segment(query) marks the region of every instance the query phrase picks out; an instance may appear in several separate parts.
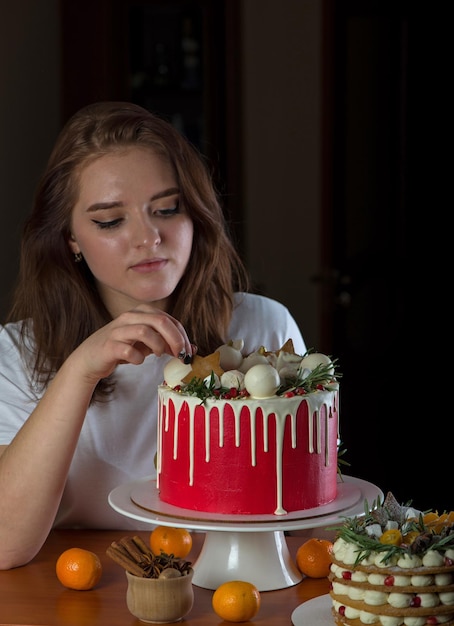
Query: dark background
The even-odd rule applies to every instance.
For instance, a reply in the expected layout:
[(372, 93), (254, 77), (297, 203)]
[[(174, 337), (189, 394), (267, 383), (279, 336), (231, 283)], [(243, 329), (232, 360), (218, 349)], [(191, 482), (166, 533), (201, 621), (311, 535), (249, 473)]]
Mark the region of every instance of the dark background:
[[(421, 81), (427, 85), (429, 77), (421, 75), (433, 53), (431, 23), (412, 2), (382, 1), (325, 0), (323, 4), (322, 227), (322, 270), (313, 277), (320, 287), (322, 323), (321, 350), (338, 357), (343, 375), (341, 397), (341, 436), (351, 467), (345, 472), (377, 483), (385, 492), (391, 489), (400, 501), (412, 500), (420, 508), (454, 509), (450, 491), (445, 488), (450, 474), (450, 451), (445, 434), (444, 408), (427, 406), (421, 385), (419, 356), (424, 349), (427, 329), (415, 285), (417, 267), (410, 222), (420, 204), (424, 186), (420, 177), (420, 158), (424, 158), (426, 176), (431, 168), (421, 149), (427, 137), (423, 128), (434, 123)], [(104, 91), (109, 96), (131, 98), (147, 106), (157, 106), (172, 117), (175, 108), (184, 106), (185, 131), (212, 160), (220, 179), (237, 199), (242, 190), (241, 168), (236, 158), (240, 141), (241, 70), (232, 52), (240, 45), (240, 14), (238, 1), (217, 2), (118, 2), (112, 17), (112, 33), (117, 30), (117, 43), (122, 41), (128, 20), (122, 12), (129, 9), (129, 39), (117, 46), (117, 71), (106, 68), (105, 85), (91, 84), (85, 71), (80, 85), (69, 71), (64, 90), (66, 115)], [(189, 89), (183, 85), (182, 61), (175, 35), (185, 20), (192, 21), (192, 34), (199, 39), (201, 60), (208, 51), (205, 73)], [(82, 17), (79, 4), (64, 3), (67, 28), (65, 67), (81, 63), (69, 35), (78, 40), (77, 19)], [(168, 75), (159, 76), (159, 55), (152, 43), (164, 36), (160, 21), (168, 24)], [(240, 247), (243, 241), (241, 203), (228, 204), (225, 208), (234, 222)], [(125, 83), (125, 77), (141, 71), (148, 79), (135, 89)], [(196, 111), (203, 111), (203, 130), (194, 122)], [(99, 52), (99, 23), (93, 43)], [(89, 51), (85, 37), (84, 50)]]
[[(417, 508), (453, 509), (451, 472), (452, 447), (449, 441), (449, 371), (445, 354), (451, 324), (445, 322), (445, 285), (449, 286), (449, 256), (438, 261), (438, 241), (446, 230), (446, 208), (450, 195), (444, 193), (442, 165), (450, 151), (442, 108), (450, 71), (447, 52), (440, 49), (444, 4), (435, 1), (424, 11), (414, 3), (395, 0), (320, 0), (322, 23), (320, 58), (312, 60), (321, 67), (321, 145), (315, 146), (321, 159), (319, 256), (311, 279), (319, 304), (320, 317), (317, 349), (338, 358), (341, 372), (341, 435), (350, 467), (344, 472), (374, 482), (385, 492), (391, 489), (400, 502), (412, 500)], [(83, 104), (100, 99), (131, 99), (168, 117), (203, 151), (212, 167), (239, 249), (247, 256), (248, 225), (245, 221), (244, 203), (249, 181), (244, 179), (244, 151), (251, 129), (245, 127), (243, 105), (245, 85), (254, 79), (241, 64), (241, 46), (246, 45), (241, 0), (58, 0), (61, 55), (60, 125)], [(286, 207), (277, 207), (276, 236), (282, 238), (289, 225), (285, 220)], [(283, 293), (298, 294), (298, 268), (291, 268), (296, 277)], [(307, 223), (297, 245), (306, 246), (313, 230)], [(291, 164), (302, 155), (281, 149), (282, 160)], [(263, 121), (263, 135), (281, 121), (274, 117)], [(295, 83), (299, 81), (299, 61), (289, 57)], [(270, 71), (266, 76), (271, 91), (280, 78)], [(267, 287), (258, 280), (255, 288), (267, 294)], [(279, 10), (286, 11), (286, 0), (276, 4)]]

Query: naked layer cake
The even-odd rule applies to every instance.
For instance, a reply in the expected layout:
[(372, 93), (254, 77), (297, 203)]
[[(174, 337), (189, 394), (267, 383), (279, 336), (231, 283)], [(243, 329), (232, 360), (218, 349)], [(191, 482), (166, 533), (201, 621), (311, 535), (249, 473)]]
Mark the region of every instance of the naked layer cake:
[(388, 493), (384, 501), (361, 517), (347, 519), (337, 532), (333, 547), (330, 578), (331, 586), (332, 613), (336, 625), (360, 626), (371, 624), (386, 626), (421, 626), (441, 624), (452, 626), (454, 622), (454, 513), (429, 512), (425, 514), (409, 506), (400, 506), (392, 494)]
[(337, 497), (339, 402), (339, 388), (334, 360), (320, 353), (295, 355), (291, 339), (277, 351), (269, 351), (263, 347), (245, 357), (242, 353), (242, 341), (232, 341), (205, 358), (197, 356), (189, 366), (176, 359), (171, 360), (164, 370), (165, 382), (159, 388), (157, 485), (161, 501), (192, 511), (239, 515), (263, 514), (284, 515), (290, 512), (315, 508), (333, 501)]

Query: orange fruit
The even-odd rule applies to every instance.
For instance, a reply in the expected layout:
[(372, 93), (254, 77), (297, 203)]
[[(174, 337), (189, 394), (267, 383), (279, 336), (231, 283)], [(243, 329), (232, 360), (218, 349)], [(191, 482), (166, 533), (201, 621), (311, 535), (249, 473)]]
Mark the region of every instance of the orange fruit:
[(260, 607), (261, 598), (260, 593), (255, 585), (247, 581), (233, 580), (221, 584), (215, 591), (212, 597), (212, 606), (214, 611), (221, 619), (231, 622), (244, 622), (253, 618), (257, 613)]
[(429, 526), (433, 526), (439, 519), (438, 513), (436, 512), (430, 512), (423, 515), (423, 521), (425, 525)]
[(296, 554), (296, 563), (299, 570), (308, 577), (315, 578), (320, 578), (327, 577), (330, 571), (331, 557), (333, 543), (326, 539), (310, 538), (299, 547)]
[(389, 529), (384, 532), (381, 536), (379, 540), (382, 544), (388, 545), (401, 546), (403, 538), (400, 530), (396, 528), (397, 529)]
[(94, 553), (85, 549), (75, 547), (65, 550), (58, 558), (56, 564), (56, 574), (58, 579), (63, 586), (70, 589), (81, 590), (91, 590), (99, 581), (102, 574), (102, 565), (98, 556)]
[(435, 529), (437, 533), (441, 532), (442, 528), (445, 526), (449, 526), (453, 524), (454, 524), (454, 511), (450, 511), (452, 512), (444, 512), (439, 518), (438, 523)]
[(449, 512), (445, 512), (439, 516), (437, 512), (430, 512), (423, 515), (423, 520), (424, 524), (438, 534), (442, 531), (443, 527), (451, 525), (454, 521), (454, 512), (453, 511)]
[(154, 555), (159, 556), (162, 552), (168, 555), (172, 555), (177, 558), (185, 558), (189, 553), (192, 547), (192, 536), (190, 532), (184, 528), (180, 528), (161, 526), (157, 526), (151, 533), (149, 539), (150, 547)]
[(402, 536), (402, 542), (407, 545), (411, 545), (420, 534), (419, 531), (409, 531), (409, 532)]

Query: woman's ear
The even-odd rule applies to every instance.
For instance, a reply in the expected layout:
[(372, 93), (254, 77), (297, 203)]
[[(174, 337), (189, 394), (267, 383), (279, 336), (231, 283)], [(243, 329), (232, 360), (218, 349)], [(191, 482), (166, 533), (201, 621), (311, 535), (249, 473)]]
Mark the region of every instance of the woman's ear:
[(80, 252), (80, 248), (77, 242), (72, 234), (71, 234), (69, 238), (68, 237), (68, 242), (70, 249), (73, 254), (79, 254)]

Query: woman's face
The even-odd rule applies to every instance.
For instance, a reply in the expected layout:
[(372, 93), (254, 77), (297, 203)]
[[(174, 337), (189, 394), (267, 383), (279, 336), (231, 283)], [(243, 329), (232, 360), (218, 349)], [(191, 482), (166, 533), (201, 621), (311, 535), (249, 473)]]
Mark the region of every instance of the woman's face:
[(175, 175), (170, 165), (160, 157), (143, 148), (133, 147), (103, 156), (88, 164), (81, 170), (79, 182), (79, 197), (72, 213), (70, 247), (73, 253), (81, 253), (95, 278), (102, 298), (113, 317), (142, 303), (151, 303), (166, 311), (168, 298), (174, 291), (185, 271), (190, 257), (193, 239), (193, 223), (183, 207), (179, 205), (179, 191)]

